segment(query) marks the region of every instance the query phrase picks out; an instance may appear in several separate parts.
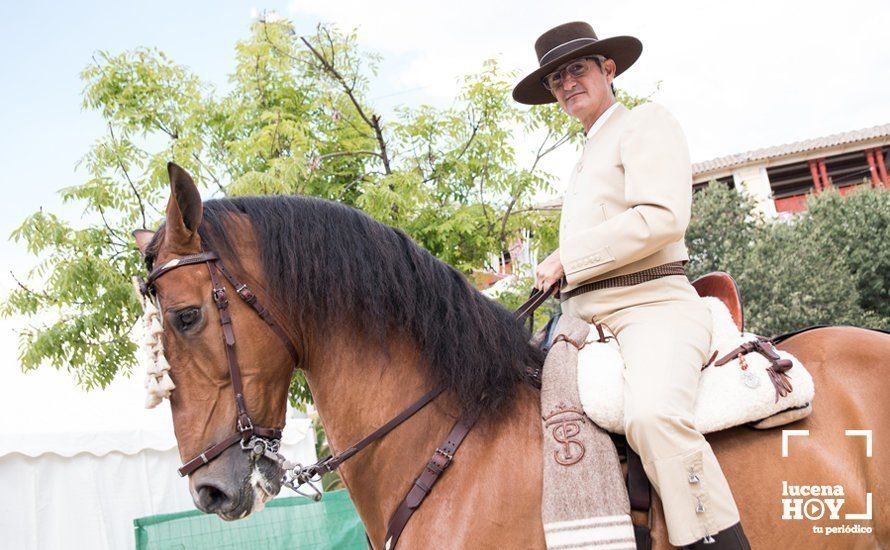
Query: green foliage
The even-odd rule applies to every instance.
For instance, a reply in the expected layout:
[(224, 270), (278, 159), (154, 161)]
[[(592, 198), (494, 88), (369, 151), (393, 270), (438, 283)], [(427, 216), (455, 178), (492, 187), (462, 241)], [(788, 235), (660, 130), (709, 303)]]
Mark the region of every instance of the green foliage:
[[(313, 413), (311, 417), (315, 436), (315, 449), (317, 457), (322, 458), (331, 455), (332, 453), (326, 434), (324, 427), (317, 414)], [(320, 489), (324, 492), (328, 492), (338, 490), (344, 488), (342, 480), (336, 470), (322, 475)]]
[(858, 306), (854, 278), (838, 260), (824, 254), (818, 245), (801, 227), (793, 223), (775, 223), (768, 226), (750, 252), (739, 278), (752, 331), (772, 335), (816, 324), (845, 324), (861, 326), (874, 325), (873, 319)]
[(765, 222), (755, 211), (756, 202), (752, 198), (718, 183), (712, 182), (707, 187), (694, 194), (691, 219), (686, 235), (686, 242), (690, 258), (687, 271), (691, 280), (709, 272), (721, 270), (728, 271), (727, 266), (735, 267), (743, 265), (749, 251), (754, 245)]
[[(101, 113), (109, 129), (80, 160), (84, 182), (60, 191), (65, 201), (83, 206), (82, 220), (69, 221), (41, 211), (32, 215), (11, 235), (38, 258), (37, 266), (3, 304), (3, 315), (26, 315), (35, 325), (21, 332), (21, 366), (27, 370), (46, 364), (71, 370), (85, 387), (102, 386), (134, 365), (134, 346), (127, 337), (139, 313), (129, 278), (143, 271), (140, 255), (128, 236), (134, 228), (155, 228), (162, 221), (168, 186), (165, 164), (173, 159), (195, 175), (205, 197), (253, 194), (308, 194), (355, 206), (386, 223), (403, 229), (433, 254), (468, 274), (509, 248), (521, 228), (540, 227), (532, 236), (534, 247), (553, 249), (556, 242), (554, 216), (533, 209), (533, 197), (549, 190), (554, 178), (538, 169), (539, 160), (566, 143), (577, 142), (580, 126), (553, 106), (521, 110), (509, 97), (515, 75), (505, 73), (495, 61), (486, 61), (478, 73), (465, 78), (460, 95), (450, 109), (426, 105), (399, 108), (391, 119), (382, 117), (368, 100), (369, 80), (380, 59), (356, 48), (356, 35), (322, 25), (309, 36), (297, 36), (288, 21), (253, 23), (248, 37), (236, 44), (229, 88), (224, 94), (161, 52), (147, 47), (124, 53), (99, 52), (81, 74), (84, 84), (84, 107)], [(291, 387), (291, 400), (298, 404), (310, 401), (304, 381), (297, 374)]]
[(693, 204), (693, 217), (687, 233), (687, 243), (690, 254), (689, 274), (692, 279), (714, 270), (726, 271), (736, 278), (743, 296), (747, 329), (761, 334), (772, 335), (816, 324), (845, 324), (878, 328), (890, 328), (890, 317), (887, 313), (886, 300), (890, 267), (890, 252), (886, 246), (890, 224), (890, 193), (881, 188), (861, 190), (842, 198), (836, 190), (808, 197), (808, 210), (785, 221), (767, 221), (756, 211), (754, 200), (714, 181), (696, 194)]
[[(530, 292), (534, 283), (534, 277), (530, 274), (523, 275), (523, 273), (532, 273), (533, 267), (526, 269), (520, 269), (507, 287), (496, 291), (488, 290), (483, 292), (511, 311), (516, 311), (530, 296)], [(533, 329), (536, 330), (545, 325), (552, 316), (562, 311), (557, 299), (551, 298), (543, 303), (534, 313)]]
[(860, 307), (879, 315), (884, 319), (883, 326), (887, 327), (890, 316), (890, 191), (882, 186), (870, 189), (856, 189), (842, 197), (839, 192), (833, 190), (811, 198), (808, 202), (808, 211), (801, 223), (801, 230), (817, 241), (822, 254), (841, 263), (846, 271), (854, 276), (855, 284), (850, 287), (858, 290)]

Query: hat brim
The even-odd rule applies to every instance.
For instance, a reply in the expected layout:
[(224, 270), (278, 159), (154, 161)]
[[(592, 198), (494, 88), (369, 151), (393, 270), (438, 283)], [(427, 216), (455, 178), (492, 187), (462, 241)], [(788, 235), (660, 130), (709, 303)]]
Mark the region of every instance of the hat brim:
[(557, 101), (553, 94), (541, 84), (541, 79), (560, 65), (572, 59), (589, 55), (602, 55), (613, 60), (617, 67), (615, 76), (619, 75), (627, 69), (640, 57), (642, 50), (642, 44), (637, 38), (630, 36), (615, 36), (596, 41), (596, 42), (568, 50), (540, 67), (522, 79), (515, 87), (512, 94), (513, 99), (521, 104), (536, 105), (551, 103)]

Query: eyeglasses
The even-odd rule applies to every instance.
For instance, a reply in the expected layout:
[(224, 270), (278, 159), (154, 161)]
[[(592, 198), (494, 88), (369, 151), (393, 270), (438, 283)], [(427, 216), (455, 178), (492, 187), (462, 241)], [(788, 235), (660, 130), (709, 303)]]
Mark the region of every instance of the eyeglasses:
[(575, 78), (581, 77), (591, 69), (591, 60), (597, 60), (601, 66), (606, 57), (599, 55), (580, 58), (570, 63), (564, 67), (559, 69), (544, 76), (541, 81), (542, 85), (549, 91), (555, 94), (556, 90), (562, 86), (565, 72)]

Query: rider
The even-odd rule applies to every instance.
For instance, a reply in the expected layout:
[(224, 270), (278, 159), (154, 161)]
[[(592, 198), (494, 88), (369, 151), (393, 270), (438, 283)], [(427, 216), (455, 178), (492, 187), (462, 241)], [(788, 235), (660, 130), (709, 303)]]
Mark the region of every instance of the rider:
[(523, 105), (558, 102), (563, 111), (582, 122), (586, 136), (580, 159), (574, 167), (563, 200), (558, 249), (536, 267), (535, 288), (546, 289), (559, 282), (563, 313), (606, 325), (618, 339), (626, 366), (624, 372), (625, 430), (628, 443), (641, 456), (644, 469), (662, 501), (671, 545), (693, 548), (749, 548), (730, 488), (708, 442), (693, 425), (693, 409), (702, 364), (706, 363), (713, 328), (709, 312), (686, 277), (682, 266), (689, 260), (683, 239), (690, 217), (692, 189), (691, 167), (685, 137), (675, 118), (661, 105), (647, 102), (631, 110), (616, 101), (611, 81), (637, 60), (643, 47), (635, 37), (621, 36), (598, 40), (589, 23), (571, 22), (546, 31), (534, 44), (540, 66), (516, 85), (512, 97)]

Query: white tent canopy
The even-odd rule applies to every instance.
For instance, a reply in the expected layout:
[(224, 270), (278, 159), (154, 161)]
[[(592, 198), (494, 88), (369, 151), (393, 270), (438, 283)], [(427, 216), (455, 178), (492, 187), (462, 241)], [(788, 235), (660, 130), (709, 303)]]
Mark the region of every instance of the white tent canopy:
[[(6, 362), (0, 369), (0, 488), (0, 528), (4, 547), (20, 549), (44, 549), (67, 548), (116, 549), (134, 547), (133, 518), (193, 509), (187, 481), (176, 474), (179, 461), (168, 401), (153, 410), (145, 410), (141, 373), (114, 381), (108, 389), (85, 392), (76, 386), (70, 374), (45, 368), (25, 376), (15, 363)], [(290, 410), (283, 441), (284, 455), (305, 464), (315, 461), (314, 438), (308, 418), (294, 418)]]

